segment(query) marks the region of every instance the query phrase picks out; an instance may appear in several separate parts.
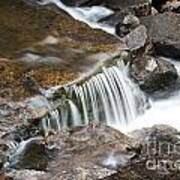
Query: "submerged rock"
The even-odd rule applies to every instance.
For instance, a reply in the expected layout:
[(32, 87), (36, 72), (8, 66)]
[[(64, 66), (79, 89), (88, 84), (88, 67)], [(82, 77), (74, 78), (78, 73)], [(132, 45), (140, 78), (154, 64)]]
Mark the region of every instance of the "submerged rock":
[(148, 33), (148, 34), (154, 45), (155, 51), (155, 53), (159, 55), (166, 56), (174, 58), (180, 58), (180, 33), (179, 35), (180, 29), (180, 25), (179, 27), (180, 21), (180, 16), (179, 14), (169, 13), (163, 13), (165, 14), (160, 14), (153, 16), (146, 17), (142, 18), (142, 23), (147, 27)]
[(133, 61), (130, 67), (130, 74), (143, 90), (149, 93), (150, 93), (163, 89), (167, 88), (168, 86), (172, 86), (176, 81), (178, 77), (177, 71), (174, 65), (167, 61), (161, 58), (157, 58), (149, 56), (144, 56), (142, 57), (138, 57), (134, 60)]

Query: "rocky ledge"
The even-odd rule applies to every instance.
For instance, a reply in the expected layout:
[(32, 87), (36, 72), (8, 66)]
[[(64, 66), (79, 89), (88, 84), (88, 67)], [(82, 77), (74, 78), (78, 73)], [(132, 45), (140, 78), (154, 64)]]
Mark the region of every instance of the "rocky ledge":
[(106, 59), (121, 47), (121, 43), (111, 36), (99, 30), (93, 30), (84, 24), (74, 20), (64, 12), (60, 11), (53, 7), (33, 6), (30, 5), (21, 0), (14, 1), (14, 0), (0, 1), (0, 20), (2, 28), (0, 30), (0, 68), (1, 72), (0, 83), (0, 97), (8, 98), (11, 100), (18, 100), (36, 94), (38, 94), (37, 87), (30, 88), (34, 85), (32, 84), (37, 84), (43, 88), (48, 88), (57, 85), (64, 84), (75, 79), (95, 66), (98, 61)]
[(96, 124), (92, 124), (84, 127), (77, 127), (65, 132), (63, 132), (57, 135), (52, 135), (46, 138), (38, 138), (25, 141), (25, 145), (20, 156), (16, 154), (10, 158), (10, 166), (16, 169), (15, 171), (5, 172), (3, 176), (20, 180), (23, 180), (30, 176), (30, 177), (38, 180), (43, 178), (43, 180), (50, 179), (60, 180), (61, 179), (72, 179), (76, 180), (93, 179), (125, 179), (129, 180), (134, 179), (153, 179), (155, 178), (160, 179), (168, 178), (175, 179), (180, 177), (178, 162), (180, 157), (179, 154), (179, 133), (177, 130), (167, 126), (160, 125), (145, 129), (139, 130), (132, 132), (127, 136), (112, 128)]

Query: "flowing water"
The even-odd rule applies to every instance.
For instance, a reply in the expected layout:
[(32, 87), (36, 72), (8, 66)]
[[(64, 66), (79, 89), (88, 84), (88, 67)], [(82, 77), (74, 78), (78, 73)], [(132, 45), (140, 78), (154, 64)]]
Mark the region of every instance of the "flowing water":
[(87, 7), (80, 8), (78, 7), (69, 7), (64, 4), (59, 0), (42, 0), (42, 1), (38, 3), (41, 5), (46, 5), (53, 4), (55, 5), (62, 10), (63, 10), (70, 15), (75, 19), (84, 23), (90, 26), (91, 28), (96, 29), (101, 29), (105, 31), (110, 34), (115, 34), (115, 28), (103, 23), (98, 23), (99, 20), (112, 14), (113, 14), (113, 11), (104, 7), (99, 6)]
[[(156, 100), (148, 99), (132, 81), (128, 77), (127, 68), (124, 66), (114, 66), (110, 68), (104, 68), (102, 72), (93, 77), (89, 80), (80, 85), (74, 85), (66, 88), (65, 90), (68, 97), (64, 102), (65, 106), (57, 108), (57, 109), (50, 112), (49, 116), (44, 118), (42, 122), (44, 130), (47, 132), (52, 129), (56, 129), (60, 130), (69, 126), (87, 124), (91, 122), (102, 122), (114, 127), (124, 132), (132, 131), (138, 128), (150, 127), (156, 124), (167, 124), (180, 129), (180, 125), (179, 120), (180, 112), (179, 110), (180, 104), (179, 100), (180, 92), (175, 93), (174, 95), (167, 99), (161, 100)], [(77, 20), (87, 24), (91, 27), (97, 29), (101, 29), (111, 34), (115, 35), (115, 28), (104, 24), (98, 23), (98, 20), (114, 13), (112, 11), (104, 7), (96, 6), (91, 8), (87, 7), (82, 8), (76, 7), (69, 7), (65, 5), (59, 0), (44, 0), (40, 2), (41, 5), (50, 4), (54, 4), (59, 8), (67, 13)], [(179, 71), (179, 64), (175, 64)]]
[(94, 122), (98, 123), (100, 122), (114, 127), (122, 130), (126, 128), (129, 123), (137, 118), (138, 115), (144, 113), (144, 110), (148, 107), (149, 103), (148, 104), (147, 99), (137, 86), (128, 78), (128, 67), (122, 64), (118, 64), (118, 65), (106, 68), (102, 68), (102, 72), (98, 73), (99, 74), (93, 76), (88, 80), (79, 85), (75, 84), (64, 88), (65, 94), (64, 102), (65, 106), (64, 107), (60, 106), (56, 109), (50, 112), (49, 116), (44, 118), (42, 122), (43, 129), (47, 132), (53, 129), (59, 130), (62, 128), (67, 128), (68, 126), (85, 125)]

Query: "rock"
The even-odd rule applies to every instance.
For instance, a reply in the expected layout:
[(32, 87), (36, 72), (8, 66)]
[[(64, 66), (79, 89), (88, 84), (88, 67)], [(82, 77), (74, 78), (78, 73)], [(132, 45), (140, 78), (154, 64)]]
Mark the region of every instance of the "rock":
[(134, 51), (142, 48), (145, 47), (146, 44), (148, 39), (146, 27), (145, 29), (145, 26), (141, 25), (140, 26), (136, 28), (131, 32), (125, 36), (125, 37), (121, 39), (126, 45), (127, 47), (130, 51)]
[(43, 171), (43, 170), (45, 171), (47, 167), (48, 162), (50, 158), (49, 154), (48, 156), (48, 151), (43, 142), (40, 141), (41, 139), (37, 137), (38, 138), (27, 139), (29, 140), (24, 141), (19, 144), (19, 149), (17, 149), (15, 153), (10, 157), (9, 162), (9, 167), (17, 169), (31, 169)]
[(169, 13), (163, 13), (165, 14), (160, 14), (153, 16), (146, 17), (142, 18), (142, 22), (146, 27), (148, 31), (148, 34), (154, 45), (155, 53), (158, 55), (166, 56), (174, 58), (180, 58), (180, 33), (179, 35), (180, 29), (180, 25), (179, 27), (180, 21), (180, 16), (179, 14)]
[(0, 174), (0, 179), (3, 180), (13, 180), (13, 178), (9, 176), (2, 174)]
[(136, 16), (130, 14), (126, 16), (125, 16), (122, 22), (123, 23), (118, 23), (116, 26), (116, 34), (120, 37), (122, 38), (128, 34), (140, 25), (140, 21), (139, 20)]
[(81, 180), (86, 179), (101, 179), (105, 177), (115, 173), (119, 169), (129, 164), (131, 160), (135, 153), (134, 151), (128, 152), (126, 148), (136, 147), (136, 143), (123, 134), (109, 127), (102, 125), (92, 124), (87, 126), (81, 127), (76, 127), (71, 130), (66, 134), (61, 132), (59, 135), (55, 135), (47, 137), (47, 144), (49, 144), (49, 148), (53, 148), (55, 152), (54, 158), (50, 162), (48, 168), (52, 175), (56, 179), (67, 179), (71, 176), (71, 179), (77, 179)]
[[(122, 25), (136, 25), (138, 24), (139, 26), (139, 21), (137, 17), (139, 17), (146, 16), (151, 14), (151, 8), (150, 4), (144, 5), (142, 0), (140, 4), (137, 4), (139, 3), (133, 1), (129, 2), (129, 1), (126, 2), (122, 1), (124, 2), (117, 1), (117, 3), (121, 3), (124, 4), (120, 6), (124, 8), (122, 8), (117, 11), (113, 12), (115, 13), (111, 15), (101, 19), (100, 22), (103, 23), (107, 24), (111, 26), (115, 26), (117, 31)], [(126, 23), (122, 22), (125, 20), (125, 21), (128, 19), (132, 21), (130, 22)]]
[[(5, 1), (0, 1), (0, 20), (2, 28), (0, 30), (1, 39), (0, 42), (0, 69), (1, 73), (0, 80), (0, 97), (2, 97), (18, 101), (27, 97), (33, 96), (41, 93), (39, 87), (46, 89), (52, 86), (61, 85), (74, 80), (79, 77), (82, 73), (86, 72), (95, 66), (100, 60), (97, 55), (102, 53), (106, 54), (110, 54), (118, 51), (121, 46), (120, 42), (114, 37), (99, 30), (93, 30), (85, 24), (75, 20), (64, 12), (59, 10), (53, 6), (34, 6), (35, 0), (17, 0), (15, 3), (14, 0), (9, 0)], [(22, 22), (20, 24), (16, 22)]]
[[(169, 0), (151, 0), (152, 6), (159, 11), (161, 11), (162, 6), (166, 4)], [(170, 0), (170, 1), (171, 1), (172, 0)]]
[(138, 57), (134, 60), (133, 61), (130, 67), (130, 73), (134, 80), (139, 84), (140, 88), (149, 93), (151, 93), (167, 87), (175, 83), (178, 77), (177, 72), (177, 71), (174, 66), (174, 65), (169, 62), (168, 62), (161, 58), (156, 58), (149, 56), (144, 56), (142, 57)]
[[(131, 159), (137, 154), (136, 150), (139, 146), (134, 139), (130, 138), (118, 131), (109, 127), (103, 125), (95, 124), (91, 124), (86, 126), (72, 128), (71, 130), (64, 132), (63, 131), (58, 134), (49, 136), (44, 139), (40, 137), (31, 138), (27, 140), (23, 141), (19, 144), (19, 148), (9, 157), (9, 166), (7, 166), (12, 168), (5, 175), (9, 176), (15, 179), (20, 179), (24, 180), (24, 178), (29, 177), (39, 180), (42, 178), (43, 180), (50, 179), (58, 180), (71, 179), (77, 180), (92, 179), (102, 179), (106, 177), (116, 173), (121, 169), (127, 166), (131, 163)], [(48, 170), (48, 173), (45, 172)]]
[(105, 180), (118, 179), (136, 179), (140, 180), (147, 179), (159, 179), (157, 180), (171, 179), (176, 180), (180, 178), (179, 165), (178, 166), (180, 156), (179, 151), (180, 153), (179, 142), (179, 136), (180, 132), (173, 128), (169, 126), (163, 125), (157, 125), (150, 128), (141, 129), (131, 133), (132, 137), (141, 141), (142, 145), (141, 153), (138, 159), (134, 161), (131, 165), (127, 166), (119, 172), (112, 175), (104, 178)]
[(165, 11), (169, 11), (177, 13), (180, 13), (180, 2), (178, 1), (171, 1), (173, 2), (169, 2), (162, 7), (162, 11), (165, 12)]

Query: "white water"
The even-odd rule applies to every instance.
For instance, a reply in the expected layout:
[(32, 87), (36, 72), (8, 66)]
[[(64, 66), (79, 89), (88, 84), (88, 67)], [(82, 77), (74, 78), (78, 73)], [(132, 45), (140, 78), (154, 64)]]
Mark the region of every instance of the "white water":
[(113, 14), (113, 11), (104, 7), (96, 6), (90, 7), (92, 8), (86, 7), (81, 8), (77, 7), (71, 7), (67, 6), (64, 4), (59, 0), (44, 0), (38, 3), (41, 5), (53, 4), (55, 5), (62, 10), (63, 10), (71, 16), (76, 20), (80, 21), (86, 24), (92, 28), (95, 29), (100, 29), (105, 31), (110, 34), (115, 34), (115, 28), (103, 23), (98, 23), (98, 19), (99, 20), (112, 14)]
[(91, 78), (80, 85), (74, 85), (65, 88), (66, 93), (68, 98), (64, 100), (65, 107), (60, 107), (50, 112), (49, 116), (45, 117), (42, 121), (43, 128), (47, 135), (52, 129), (57, 130), (61, 130), (62, 128), (66, 128), (70, 126), (86, 125), (92, 122), (98, 123), (100, 122), (121, 130), (126, 129), (129, 123), (137, 118), (139, 114), (143, 113), (147, 106), (147, 100), (143, 93), (140, 90), (138, 86), (131, 82), (127, 75), (127, 68), (122, 64), (121, 64), (107, 68), (104, 67), (101, 73), (93, 76)]
[(139, 116), (137, 119), (129, 123), (126, 129), (124, 129), (126, 132), (131, 131), (138, 129), (140, 129), (146, 127), (151, 127), (154, 125), (158, 124), (162, 124), (169, 125), (175, 128), (180, 130), (180, 93), (176, 93), (178, 94), (168, 99), (156, 101), (152, 102), (152, 106), (151, 109), (147, 110), (144, 115)]
[[(145, 112), (143, 115), (139, 116), (133, 121), (132, 121), (128, 124), (127, 128), (124, 129), (124, 132), (129, 132), (134, 130), (143, 128), (147, 127), (151, 127), (158, 124), (162, 124), (171, 126), (179, 130), (180, 130), (180, 92), (178, 89), (178, 91), (174, 93), (174, 95), (166, 99), (156, 100), (152, 100), (151, 107), (151, 108), (146, 111)], [(179, 75), (180, 75), (180, 63), (176, 61), (172, 61), (171, 59), (171, 64), (172, 62), (175, 66)]]

